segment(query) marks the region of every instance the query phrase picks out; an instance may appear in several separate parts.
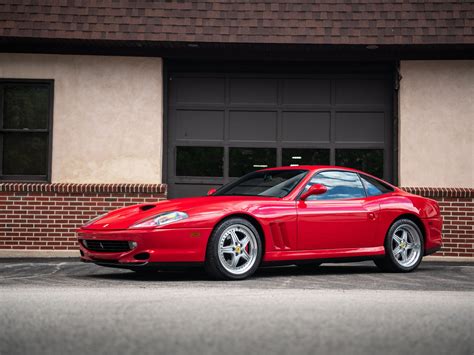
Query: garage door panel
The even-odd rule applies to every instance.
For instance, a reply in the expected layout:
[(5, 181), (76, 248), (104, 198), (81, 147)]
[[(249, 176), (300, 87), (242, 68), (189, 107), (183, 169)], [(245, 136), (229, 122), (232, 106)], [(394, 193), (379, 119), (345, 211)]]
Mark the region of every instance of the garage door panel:
[(282, 85), (283, 104), (288, 105), (329, 105), (330, 103), (331, 89), (330, 80), (302, 79), (284, 79)]
[(215, 183), (211, 184), (200, 184), (197, 183), (193, 184), (175, 184), (175, 187), (177, 195), (176, 197), (195, 196), (205, 196), (210, 189), (218, 187), (221, 184), (217, 185)]
[(277, 112), (255, 111), (231, 111), (229, 114), (229, 136), (231, 141), (256, 141), (275, 142), (277, 138)]
[(277, 80), (273, 79), (253, 78), (230, 78), (230, 104), (243, 104), (266, 105), (273, 105), (277, 104), (278, 98)]
[(384, 142), (385, 128), (385, 116), (383, 112), (336, 112), (336, 142), (359, 142), (382, 143)]
[(285, 142), (330, 142), (330, 112), (282, 112), (282, 140)]
[(245, 174), (262, 168), (280, 165), (335, 164), (363, 169), (370, 173), (390, 180), (392, 165), (392, 73), (383, 73), (370, 71), (349, 73), (346, 66), (339, 72), (331, 70), (305, 74), (284, 72), (259, 74), (236, 72), (210, 73), (182, 71), (170, 74), (167, 125), (167, 182), (169, 186), (169, 198), (204, 195), (209, 189), (232, 181)]
[(176, 77), (173, 81), (173, 92), (176, 104), (224, 104), (225, 100), (225, 78), (199, 77)]
[(335, 101), (336, 105), (363, 105), (384, 104), (386, 100), (388, 92), (387, 88), (386, 81), (372, 79), (368, 80), (358, 79), (340, 79), (335, 81), (336, 88), (335, 91)]
[(184, 140), (205, 140), (222, 141), (224, 138), (224, 111), (194, 110), (176, 110), (176, 139), (181, 141)]

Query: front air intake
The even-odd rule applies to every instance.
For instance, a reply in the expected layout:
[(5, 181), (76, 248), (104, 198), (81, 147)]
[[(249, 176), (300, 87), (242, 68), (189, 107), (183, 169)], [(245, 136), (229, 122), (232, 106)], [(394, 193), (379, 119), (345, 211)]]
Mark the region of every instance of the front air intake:
[(81, 240), (82, 245), (87, 249), (91, 251), (98, 252), (123, 252), (130, 251), (132, 248), (128, 241), (106, 240)]

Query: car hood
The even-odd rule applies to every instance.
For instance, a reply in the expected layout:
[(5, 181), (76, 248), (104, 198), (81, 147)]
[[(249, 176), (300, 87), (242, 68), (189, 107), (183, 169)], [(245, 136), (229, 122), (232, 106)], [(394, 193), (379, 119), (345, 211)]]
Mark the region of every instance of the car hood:
[[(258, 201), (271, 199), (275, 198), (253, 196), (249, 197), (245, 196), (205, 196), (203, 197), (183, 198), (160, 201), (153, 203), (149, 203), (130, 206), (109, 212), (101, 218), (88, 225), (81, 227), (81, 229), (94, 230), (121, 230), (126, 229), (138, 222), (166, 212), (179, 211), (187, 213), (190, 217), (188, 222), (200, 215), (206, 214), (209, 218), (214, 214), (222, 215), (231, 210), (243, 210), (248, 206), (250, 201)], [(169, 225), (177, 225), (181, 223), (177, 222)]]

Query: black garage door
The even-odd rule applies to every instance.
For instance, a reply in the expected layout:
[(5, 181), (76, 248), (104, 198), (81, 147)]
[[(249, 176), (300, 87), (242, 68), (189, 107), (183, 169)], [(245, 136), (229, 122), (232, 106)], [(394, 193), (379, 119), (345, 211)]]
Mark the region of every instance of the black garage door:
[(392, 94), (390, 75), (386, 73), (328, 74), (290, 74), (194, 73), (175, 73), (169, 75), (168, 96), (166, 174), (170, 197), (204, 195), (209, 188), (217, 187), (251, 171), (274, 166), (312, 164), (333, 164), (358, 168), (391, 181), (392, 161)]

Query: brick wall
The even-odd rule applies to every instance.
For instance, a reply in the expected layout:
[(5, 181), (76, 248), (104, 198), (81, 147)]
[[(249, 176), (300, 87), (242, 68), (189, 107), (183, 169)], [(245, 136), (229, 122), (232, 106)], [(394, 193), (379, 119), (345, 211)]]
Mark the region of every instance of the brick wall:
[(474, 189), (460, 188), (423, 188), (405, 187), (403, 190), (416, 194), (431, 198), (438, 201), (443, 219), (443, 248), (434, 255), (439, 256), (474, 257)]
[(157, 201), (166, 197), (166, 185), (133, 185), (129, 184), (117, 185), (67, 184), (8, 184), (0, 184), (0, 249), (31, 250), (77, 250), (75, 231), (80, 225), (102, 213), (129, 205)]
[[(75, 184), (22, 184), (6, 183), (0, 185), (0, 249), (31, 250), (76, 250), (75, 229), (90, 219), (104, 212), (129, 205), (157, 201), (166, 197), (166, 185), (133, 185), (129, 184), (117, 185)], [(434, 188), (424, 188), (404, 187), (406, 191), (434, 199), (439, 202), (444, 220), (444, 248), (434, 255), (451, 256), (474, 257), (474, 189)]]

